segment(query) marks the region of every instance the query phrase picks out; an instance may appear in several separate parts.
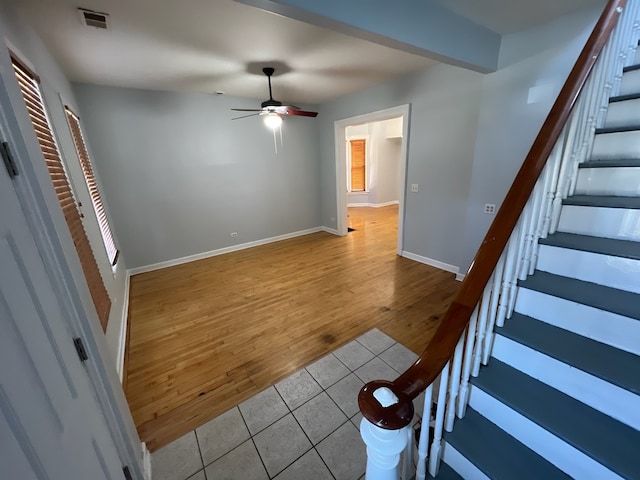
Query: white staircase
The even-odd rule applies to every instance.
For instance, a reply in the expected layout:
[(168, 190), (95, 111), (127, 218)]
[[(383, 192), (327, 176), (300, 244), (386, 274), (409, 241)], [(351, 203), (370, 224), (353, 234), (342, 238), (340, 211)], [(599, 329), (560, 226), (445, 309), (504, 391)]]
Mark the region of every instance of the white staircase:
[[(596, 130), (592, 153), (579, 167), (574, 193), (563, 201), (556, 233), (540, 240), (535, 273), (519, 283), (513, 314), (496, 332), (489, 362), (471, 382), (469, 402), (464, 418), (456, 420), (453, 431), (444, 435), (443, 461), (463, 478), (547, 479), (564, 478), (591, 479), (640, 479), (640, 55), (632, 66), (625, 68), (619, 95), (611, 99), (604, 127)], [(448, 469), (435, 478), (456, 478)]]
[[(393, 382), (371, 381), (359, 392), (359, 403), (364, 416), (360, 429), (368, 451), (367, 480), (408, 480), (441, 479), (640, 479), (640, 53), (636, 53), (640, 34), (640, 0), (609, 0), (596, 26), (513, 183), (458, 293), (429, 346), (414, 365)], [(416, 447), (410, 425), (410, 402), (423, 388), (426, 400)]]

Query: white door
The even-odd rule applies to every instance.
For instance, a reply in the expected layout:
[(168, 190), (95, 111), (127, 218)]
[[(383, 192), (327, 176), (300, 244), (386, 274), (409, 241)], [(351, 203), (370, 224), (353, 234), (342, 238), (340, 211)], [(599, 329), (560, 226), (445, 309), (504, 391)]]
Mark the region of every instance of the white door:
[[(72, 336), (27, 222), (7, 170), (0, 159), (0, 478), (10, 480), (81, 480), (124, 479), (122, 465), (89, 381), (86, 370), (75, 349)], [(7, 137), (0, 132), (2, 142)]]

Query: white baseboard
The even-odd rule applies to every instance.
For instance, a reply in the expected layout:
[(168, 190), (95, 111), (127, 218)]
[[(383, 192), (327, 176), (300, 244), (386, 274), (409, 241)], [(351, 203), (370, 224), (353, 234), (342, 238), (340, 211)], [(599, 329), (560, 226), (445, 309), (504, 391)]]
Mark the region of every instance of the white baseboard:
[(403, 250), (401, 256), (424, 264), (438, 268), (442, 270), (456, 274), (456, 279), (459, 274), (459, 267), (448, 264), (432, 259), (415, 254)]
[(337, 229), (330, 228), (328, 227), (323, 227), (325, 226), (321, 227), (321, 230), (328, 233), (335, 235), (339, 235)]
[(379, 208), (388, 206), (393, 205), (399, 205), (399, 201), (397, 200), (393, 201), (376, 204), (370, 203), (349, 203), (348, 202), (347, 207), (366, 207)]
[(142, 450), (143, 470), (144, 480), (152, 480), (151, 457), (150, 453), (146, 446), (146, 442), (141, 442)]
[(128, 320), (129, 301), (130, 289), (130, 274), (128, 270), (125, 274), (125, 285), (123, 299), (122, 319), (123, 317), (119, 339), (116, 362), (116, 368), (120, 378), (120, 382), (123, 383), (125, 353), (126, 353), (127, 328)]
[(297, 237), (319, 232), (323, 230), (322, 226), (305, 230), (259, 240), (231, 246), (175, 259), (140, 267), (136, 267), (128, 270), (129, 276), (149, 272), (165, 268), (180, 265), (186, 263), (246, 249)]

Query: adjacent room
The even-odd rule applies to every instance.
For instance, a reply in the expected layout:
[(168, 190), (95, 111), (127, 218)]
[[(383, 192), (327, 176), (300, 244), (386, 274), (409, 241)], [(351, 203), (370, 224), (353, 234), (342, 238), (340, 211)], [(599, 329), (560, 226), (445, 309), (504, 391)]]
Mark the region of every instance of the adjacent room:
[[(358, 441), (356, 395), (365, 382), (387, 375), (398, 376), (427, 346), (454, 297), (494, 216), (508, 189), (602, 8), (603, 1), (582, 0), (525, 7), (522, 2), (432, 1), (426, 8), (457, 33), (425, 38), (419, 33), (434, 24), (417, 25), (403, 8), (387, 13), (395, 24), (406, 22), (409, 36), (402, 36), (374, 14), (355, 19), (335, 1), (305, 12), (305, 2), (294, 0), (137, 1), (1, 0), (0, 25), (5, 43), (2, 59), (16, 77), (3, 76), (22, 132), (33, 125), (76, 249), (88, 289), (82, 290), (85, 308), (97, 310), (97, 344), (131, 438), (139, 437), (151, 454), (156, 480), (217, 479), (228, 452), (248, 448), (235, 462), (255, 462), (261, 473), (252, 478), (274, 478), (303, 458), (329, 478), (361, 478), (365, 446), (359, 447), (351, 470), (331, 462), (343, 443)], [(260, 444), (261, 427), (250, 424), (249, 402), (266, 391), (279, 392), (284, 413), (296, 418), (310, 445), (278, 464)], [(308, 432), (286, 392), (308, 388), (289, 379), (302, 372), (314, 381), (308, 397), (329, 402), (343, 420), (321, 435)], [(219, 433), (210, 423), (232, 412), (249, 431), (226, 450), (213, 446)], [(325, 384), (313, 366), (329, 357), (346, 374)], [(350, 364), (353, 348), (365, 348), (367, 359)], [(346, 378), (356, 379), (342, 390), (331, 389)], [(23, 133), (37, 154), (36, 136)]]

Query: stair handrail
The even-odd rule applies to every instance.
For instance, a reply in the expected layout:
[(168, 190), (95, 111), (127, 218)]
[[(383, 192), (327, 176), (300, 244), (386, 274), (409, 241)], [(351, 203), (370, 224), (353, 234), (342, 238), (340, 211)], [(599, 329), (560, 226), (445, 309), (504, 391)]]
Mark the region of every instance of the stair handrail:
[[(358, 396), (360, 410), (364, 417), (375, 426), (385, 430), (398, 430), (410, 425), (414, 412), (412, 400), (432, 384), (453, 356), (455, 350), (461, 343), (461, 337), (464, 333), (503, 252), (543, 169), (563, 130), (598, 58), (613, 31), (628, 0), (609, 0), (561, 90), (492, 223), (454, 299), (430, 342), (414, 364), (393, 381), (377, 380), (367, 383), (361, 390)], [(395, 403), (380, 402), (373, 394), (382, 388), (388, 388), (395, 397)]]

